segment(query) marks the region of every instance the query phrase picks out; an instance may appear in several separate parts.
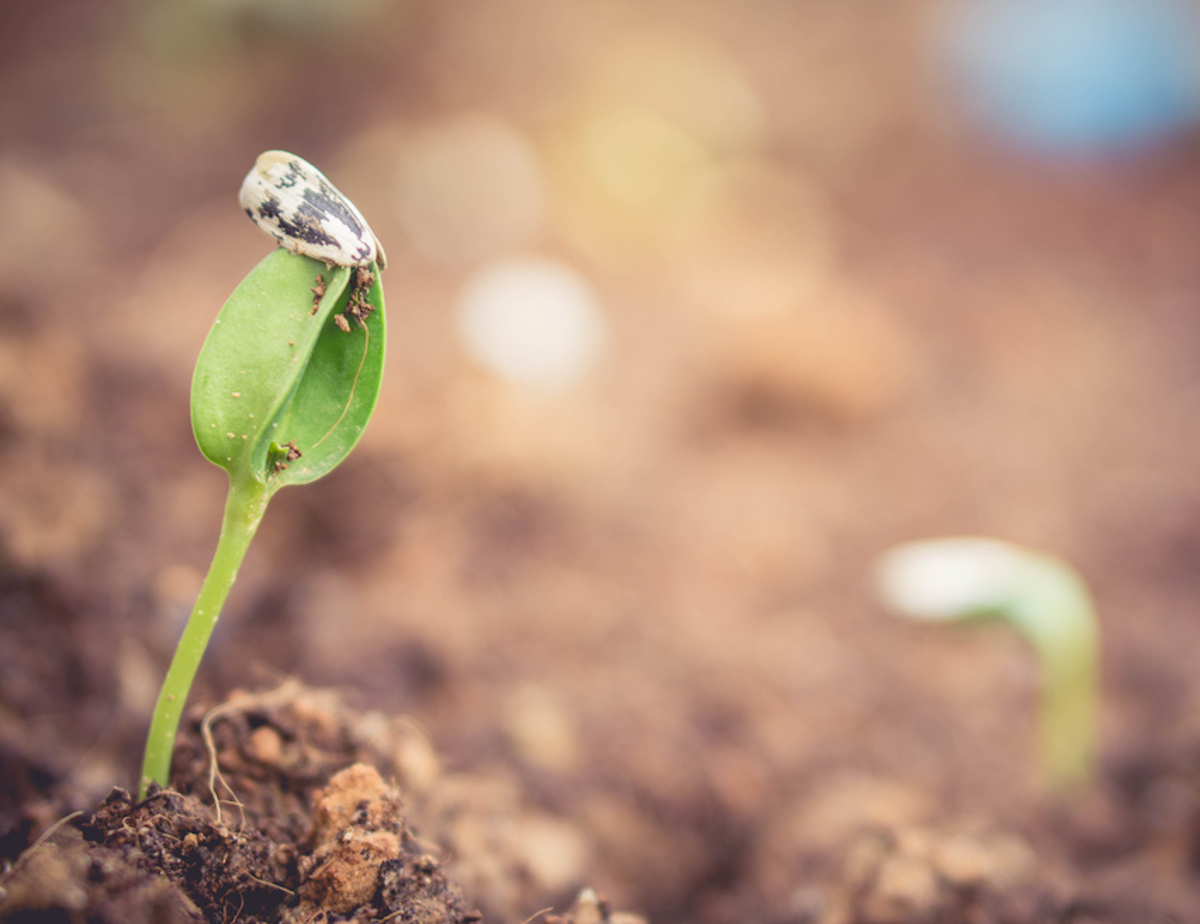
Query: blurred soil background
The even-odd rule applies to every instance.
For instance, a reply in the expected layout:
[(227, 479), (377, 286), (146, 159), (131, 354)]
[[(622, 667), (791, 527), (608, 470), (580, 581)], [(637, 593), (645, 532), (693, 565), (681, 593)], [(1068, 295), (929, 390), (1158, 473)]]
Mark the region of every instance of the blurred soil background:
[[(442, 828), (451, 858), (513, 853), (507, 872), (458, 871), (469, 901), (513, 924), (587, 886), (656, 922), (908, 920), (970, 920), (1200, 921), (1200, 139), (1188, 123), (1119, 145), (1013, 141), (978, 123), (944, 50), (952, 0), (590, 0), (111, 2), (6, 0), (0, 23), (0, 849), (12, 859), (65, 807), (88, 809), (134, 779), (156, 690), (217, 539), (226, 479), (195, 450), (187, 413), (191, 368), (214, 314), (271, 245), (237, 208), (236, 189), (262, 149), (285, 148), (315, 162), (363, 211), (388, 251), (389, 363), (377, 412), (360, 447), (336, 473), (273, 501), (204, 661), (194, 702), (294, 675), (376, 714), (405, 717), (434, 745), (408, 785), (460, 780), (448, 817), (482, 803), (501, 818), (494, 836)], [(1020, 640), (1001, 629), (936, 631), (902, 624), (881, 612), (870, 591), (871, 562), (900, 540), (961, 533), (994, 535), (1068, 558), (1093, 586), (1104, 634), (1102, 768), (1095, 790), (1070, 806), (1048, 801), (1032, 774), (1036, 666)], [(463, 331), (471, 296), (511, 271), (568, 280), (583, 334), (572, 359), (526, 374), (493, 362)]]

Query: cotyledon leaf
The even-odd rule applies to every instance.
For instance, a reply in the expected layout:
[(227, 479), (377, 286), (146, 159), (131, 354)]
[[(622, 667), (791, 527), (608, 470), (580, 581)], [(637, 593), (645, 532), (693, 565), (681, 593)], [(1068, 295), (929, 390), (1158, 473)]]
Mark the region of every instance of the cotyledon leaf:
[[(197, 362), (192, 385), (192, 425), (198, 444), (205, 457), (228, 471), (232, 480), (248, 476), (267, 486), (270, 493), (284, 485), (312, 481), (334, 468), (356, 444), (372, 411), (380, 388), (385, 345), (382, 292), (376, 277), (366, 297), (373, 309), (363, 329), (353, 324), (348, 334), (334, 323), (334, 313), (350, 299), (354, 269), (326, 264), (278, 248), (251, 271), (224, 306), (206, 339)], [(314, 287), (320, 292), (319, 275), (326, 290), (314, 313)], [(287, 460), (288, 442), (300, 453), (298, 458)]]
[(352, 321), (348, 334), (332, 321), (323, 325), (305, 371), (289, 401), (280, 411), (274, 437), (276, 445), (292, 444), (303, 454), (273, 474), (272, 488), (307, 483), (324, 476), (340, 463), (358, 442), (373, 411), (381, 386), (385, 354), (386, 330), (383, 295), (377, 271), (365, 299), (373, 308), (362, 327)]

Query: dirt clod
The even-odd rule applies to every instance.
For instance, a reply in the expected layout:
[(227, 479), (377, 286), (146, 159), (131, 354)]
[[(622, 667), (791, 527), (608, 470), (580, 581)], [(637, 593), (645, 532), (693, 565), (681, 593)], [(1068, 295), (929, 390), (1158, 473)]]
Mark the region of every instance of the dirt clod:
[[(302, 864), (307, 871), (307, 880), (300, 892), (300, 906), (286, 916), (284, 920), (306, 921), (322, 910), (342, 915), (370, 903), (379, 885), (381, 867), (385, 862), (399, 860), (404, 832), (400, 799), (388, 790), (376, 770), (363, 764), (356, 764), (334, 775), (327, 788), (319, 792), (314, 813), (314, 853)], [(438, 920), (450, 919), (444, 913)]]

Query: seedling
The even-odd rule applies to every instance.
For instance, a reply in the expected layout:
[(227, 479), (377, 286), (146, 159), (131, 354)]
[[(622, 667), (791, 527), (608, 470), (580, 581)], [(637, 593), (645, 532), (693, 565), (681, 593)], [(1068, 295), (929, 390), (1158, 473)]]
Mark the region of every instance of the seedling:
[(1042, 777), (1052, 789), (1062, 792), (1079, 788), (1093, 777), (1098, 693), (1098, 628), (1090, 596), (1080, 576), (1062, 560), (989, 538), (964, 537), (912, 542), (892, 548), (877, 564), (878, 587), (885, 604), (900, 615), (923, 621), (943, 622), (994, 617), (1011, 623), (1031, 644), (1040, 662), (1039, 761)]
[(281, 245), (248, 274), (221, 310), (200, 352), (192, 381), (191, 424), (201, 453), (228, 473), (229, 491), (217, 549), (162, 686), (148, 736), (138, 794), (144, 798), (151, 783), (167, 786), (178, 724), (195, 674), (226, 598), (271, 497), (282, 487), (313, 482), (340, 464), (360, 438), (373, 411), (380, 388), (385, 352), (384, 302), (378, 272), (385, 260), (382, 248), (356, 208), (311, 164), (287, 152), (271, 151), (260, 156), (243, 185), (239, 199), (247, 214)]

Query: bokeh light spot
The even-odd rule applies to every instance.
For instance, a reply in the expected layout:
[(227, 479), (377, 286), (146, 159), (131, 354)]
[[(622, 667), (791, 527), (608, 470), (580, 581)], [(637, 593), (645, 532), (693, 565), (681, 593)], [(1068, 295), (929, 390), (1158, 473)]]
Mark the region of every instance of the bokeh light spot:
[(574, 269), (546, 259), (524, 258), (499, 261), (480, 269), (467, 283), (458, 301), (458, 328), (463, 341), (470, 354), (484, 366), (512, 381), (554, 389), (570, 384), (586, 373), (598, 358), (607, 335), (606, 324), (598, 299), (589, 285)]
[(972, 115), (1000, 139), (1035, 152), (1071, 155), (1105, 154), (1154, 141), (1200, 121), (1200, 22), (1193, 7), (1174, 0), (965, 0), (952, 11), (946, 23), (946, 57), (951, 77)]

